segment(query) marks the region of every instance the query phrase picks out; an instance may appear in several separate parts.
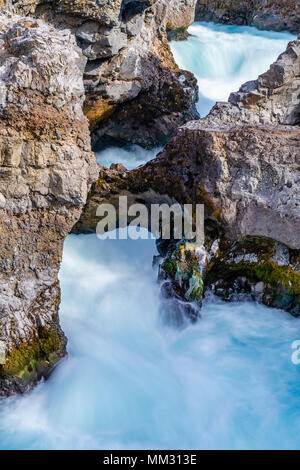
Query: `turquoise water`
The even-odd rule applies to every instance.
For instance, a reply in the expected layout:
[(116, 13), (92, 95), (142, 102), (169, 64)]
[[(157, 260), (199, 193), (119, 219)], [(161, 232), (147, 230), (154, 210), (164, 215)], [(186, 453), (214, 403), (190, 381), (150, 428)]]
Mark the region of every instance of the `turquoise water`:
[(237, 91), (243, 83), (257, 78), (259, 74), (264, 73), (269, 67), (285, 49), (289, 41), (296, 38), (289, 33), (261, 31), (253, 27), (217, 25), (212, 23), (198, 23), (193, 24), (189, 29), (190, 36), (187, 41), (172, 41), (170, 45), (176, 61), (181, 68), (192, 71), (198, 79), (200, 94), (197, 108), (202, 117), (206, 116), (216, 101), (227, 101), (231, 92)]
[[(214, 299), (207, 300), (199, 322), (179, 330), (164, 323), (159, 313), (160, 305), (156, 271), (152, 269), (152, 258), (156, 251), (154, 240), (98, 240), (95, 235), (72, 236), (65, 241), (64, 256), (60, 275), (62, 290), (61, 323), (69, 339), (69, 356), (62, 361), (50, 378), (25, 396), (0, 401), (0, 449), (129, 449), (150, 448), (183, 449), (299, 449), (300, 415), (300, 366), (292, 363), (292, 343), (300, 338), (300, 322), (286, 313), (250, 303), (225, 304)], [(291, 36), (284, 33), (266, 33), (253, 29), (195, 24), (190, 30), (198, 36), (172, 46), (178, 61), (185, 60), (185, 67), (195, 71), (203, 91), (199, 105), (208, 107), (218, 99), (223, 99), (242, 82), (257, 76), (285, 46)], [(129, 167), (137, 166), (156, 154), (135, 147), (124, 149), (107, 149), (96, 157), (103, 163), (121, 162)]]
[(122, 163), (128, 170), (133, 169), (139, 166), (144, 164), (148, 161), (154, 158), (159, 152), (163, 148), (159, 147), (149, 150), (145, 149), (137, 145), (129, 145), (122, 148), (118, 147), (109, 147), (105, 149), (95, 153), (97, 162), (98, 163), (109, 168), (112, 163)]
[(71, 236), (65, 242), (64, 258), (60, 276), (62, 287), (61, 321), (69, 340), (69, 357), (62, 362), (48, 381), (26, 396), (6, 400), (0, 408), (0, 448), (38, 448), (137, 449), (141, 448), (212, 449), (299, 448), (300, 416), (300, 366), (291, 362), (292, 342), (300, 337), (299, 321), (284, 312), (270, 309), (251, 303), (225, 304), (214, 300), (207, 302), (202, 312), (202, 319), (195, 325), (179, 330), (163, 324), (159, 314), (159, 287), (156, 282), (156, 273), (151, 267), (155, 246), (153, 240), (99, 240), (93, 235)]

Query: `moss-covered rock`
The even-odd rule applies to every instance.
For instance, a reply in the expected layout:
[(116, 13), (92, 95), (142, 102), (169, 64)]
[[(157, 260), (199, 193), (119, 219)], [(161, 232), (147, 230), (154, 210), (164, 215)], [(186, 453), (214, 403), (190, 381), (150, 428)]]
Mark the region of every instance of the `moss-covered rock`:
[(169, 251), (160, 266), (159, 278), (164, 281), (163, 288), (164, 296), (178, 298), (183, 302), (194, 302), (201, 308), (204, 292), (211, 291), (225, 301), (248, 300), (254, 300), (271, 307), (283, 309), (296, 316), (300, 316), (300, 254), (298, 250), (292, 250), (280, 243), (264, 237), (247, 237), (238, 242), (226, 239), (207, 242), (205, 247), (183, 241), (175, 245), (171, 243)]
[(2, 368), (2, 373), (5, 375), (13, 375), (23, 377), (25, 373), (30, 373), (37, 369), (39, 364), (41, 365), (44, 363), (56, 362), (61, 343), (61, 339), (55, 330), (49, 330), (43, 327), (40, 332), (40, 336), (35, 338), (30, 342), (24, 343), (18, 348), (16, 348), (7, 354), (6, 361)]
[(284, 309), (296, 316), (300, 315), (300, 274), (299, 270), (300, 260), (299, 250), (291, 250), (284, 245), (273, 240), (262, 237), (248, 237), (238, 242), (234, 243), (227, 241), (223, 241), (220, 247), (220, 256), (212, 261), (208, 270), (205, 281), (206, 288), (212, 288), (215, 294), (226, 300), (232, 300), (236, 298), (247, 297), (273, 307)]

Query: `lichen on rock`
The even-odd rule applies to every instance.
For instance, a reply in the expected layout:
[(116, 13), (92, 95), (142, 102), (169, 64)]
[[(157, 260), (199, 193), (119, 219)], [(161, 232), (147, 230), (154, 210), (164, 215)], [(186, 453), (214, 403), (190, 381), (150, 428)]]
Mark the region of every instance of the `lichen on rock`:
[(204, 246), (196, 243), (188, 242), (184, 240), (178, 242), (175, 249), (171, 249), (160, 265), (159, 276), (162, 279), (170, 279), (172, 283), (176, 283), (177, 288), (181, 293), (184, 298), (188, 301), (195, 301), (201, 306), (204, 288), (203, 280), (210, 258), (210, 254)]
[(148, 148), (158, 145), (172, 135), (178, 126), (197, 116), (195, 105), (197, 98), (197, 82), (192, 73), (178, 69), (167, 42), (167, 23), (176, 29), (185, 28), (194, 21), (195, 0), (140, 0), (136, 1), (118, 0), (103, 0), (100, 5), (97, 0), (83, 1), (47, 0), (49, 1), (30, 0), (26, 3), (17, 0), (12, 4), (7, 2), (16, 12), (41, 18), (61, 30), (67, 28), (72, 32), (87, 61), (84, 76), (86, 96), (84, 111), (90, 122), (94, 145), (104, 136), (108, 139), (139, 144)]
[[(37, 0), (2, 2), (5, 8), (0, 17), (0, 174), (0, 396), (23, 392), (51, 371), (53, 367), (66, 353), (66, 339), (59, 325), (60, 288), (57, 277), (65, 238), (72, 229), (78, 233), (94, 231), (97, 224), (96, 208), (100, 202), (117, 203), (118, 195), (126, 194), (134, 201), (142, 199), (146, 204), (169, 201), (205, 205), (206, 240), (203, 246), (186, 240), (175, 243), (171, 241), (160, 265), (160, 275), (163, 302), (171, 299), (178, 325), (183, 311), (193, 321), (197, 320), (204, 293), (210, 290), (224, 299), (250, 298), (299, 316), (299, 253), (300, 213), (299, 176), (300, 130), (299, 125), (300, 39), (293, 41), (267, 72), (232, 94), (228, 103), (218, 103), (207, 118), (182, 124), (195, 117), (194, 107), (197, 96), (197, 84), (194, 75), (177, 67), (167, 42), (166, 30), (184, 33), (193, 19), (195, 1), (140, 0), (136, 2), (116, 0), (91, 1)], [(91, 151), (89, 125), (95, 142), (102, 136), (152, 147), (177, 132), (156, 159), (131, 172), (120, 166), (98, 167)], [(277, 12), (279, 2), (251, 2), (251, 12), (245, 2), (211, 2), (200, 0), (198, 6), (214, 5), (212, 18), (230, 22), (245, 14), (245, 23), (281, 28), (287, 25), (291, 32), (300, 22), (290, 10), (291, 0), (282, 12), (287, 19), (282, 23)], [(270, 11), (275, 12), (272, 21), (267, 18)]]
[(207, 287), (211, 288), (215, 294), (227, 301), (243, 297), (261, 302), (269, 306), (284, 309), (296, 316), (300, 316), (300, 251), (291, 249), (273, 240), (261, 237), (247, 237), (239, 242), (223, 241), (219, 257), (213, 260), (209, 268), (206, 279)]

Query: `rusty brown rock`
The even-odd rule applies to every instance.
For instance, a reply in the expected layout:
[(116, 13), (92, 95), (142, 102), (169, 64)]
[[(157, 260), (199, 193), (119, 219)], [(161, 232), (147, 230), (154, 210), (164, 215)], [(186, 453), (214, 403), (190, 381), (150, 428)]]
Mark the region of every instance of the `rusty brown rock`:
[(70, 32), (66, 31), (60, 33), (40, 20), (32, 20), (11, 15), (0, 15), (1, 69), (0, 83), (1, 91), (0, 116), (0, 228), (1, 232), (0, 251), (0, 342), (2, 359), (0, 369), (0, 396), (26, 390), (42, 376), (46, 376), (54, 365), (66, 353), (66, 339), (60, 327), (58, 313), (60, 294), (58, 275), (64, 240), (79, 217), (91, 183), (96, 179), (98, 171), (91, 151), (88, 123), (82, 112), (84, 93), (82, 77), (85, 61)]
[(197, 82), (191, 73), (179, 70), (169, 48), (166, 35), (167, 23), (177, 28), (185, 28), (193, 21), (194, 15), (195, 0), (144, 0), (134, 2), (115, 0), (104, 0), (99, 7), (99, 1), (78, 1), (50, 0), (46, 2), (29, 0), (28, 2), (18, 1), (13, 3), (13, 9), (19, 13), (39, 17), (61, 29), (68, 28), (75, 36), (78, 44), (88, 60), (84, 76), (86, 99), (84, 110), (90, 121), (94, 144), (102, 137), (140, 144), (145, 147), (152, 147), (169, 138), (178, 126), (196, 117), (195, 104), (197, 97)]

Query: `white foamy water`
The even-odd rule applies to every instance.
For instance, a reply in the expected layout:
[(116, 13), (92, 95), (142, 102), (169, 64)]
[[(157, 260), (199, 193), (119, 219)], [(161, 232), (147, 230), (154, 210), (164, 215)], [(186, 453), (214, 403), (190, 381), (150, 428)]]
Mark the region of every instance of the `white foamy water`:
[(281, 33), (266, 31), (260, 31), (253, 27), (247, 27), (219, 25), (199, 22), (192, 25), (188, 30), (191, 36), (185, 41), (172, 41), (170, 45), (176, 61), (181, 68), (192, 71), (197, 78), (200, 92), (197, 108), (202, 117), (206, 116), (216, 101), (227, 101), (231, 92), (238, 90), (243, 83), (253, 80), (266, 71), (269, 67), (286, 48), (288, 42), (296, 38), (289, 33)]
[(69, 357), (62, 362), (48, 381), (26, 396), (7, 400), (0, 405), (0, 448), (64, 449), (69, 448), (108, 449), (159, 448), (194, 449), (299, 448), (300, 416), (299, 409), (300, 367), (291, 363), (291, 343), (300, 337), (299, 321), (284, 312), (270, 309), (251, 303), (227, 304), (214, 301), (204, 307), (201, 320), (195, 325), (179, 330), (163, 325), (159, 316), (159, 287), (156, 282), (156, 273), (151, 267), (155, 246), (152, 240), (99, 241), (94, 235), (68, 237), (65, 243), (63, 264), (60, 276), (63, 294), (61, 309), (62, 325), (69, 339)]

